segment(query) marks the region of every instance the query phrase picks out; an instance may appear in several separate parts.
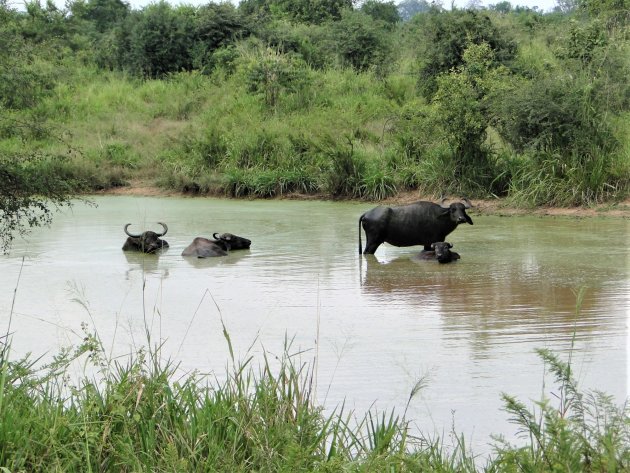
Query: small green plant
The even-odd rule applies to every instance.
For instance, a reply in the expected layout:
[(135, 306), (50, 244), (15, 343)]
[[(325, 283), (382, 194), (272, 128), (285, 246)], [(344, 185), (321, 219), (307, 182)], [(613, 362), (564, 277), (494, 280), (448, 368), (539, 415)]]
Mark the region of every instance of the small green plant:
[(538, 349), (538, 354), (551, 371), (559, 388), (558, 404), (555, 408), (547, 398), (537, 403), (538, 413), (532, 411), (512, 396), (503, 395), (506, 410), (515, 424), (519, 426), (523, 435), (530, 440), (530, 444), (521, 448), (510, 445), (500, 438), (494, 468), (498, 471), (591, 471), (626, 471), (630, 466), (630, 410), (627, 404), (616, 408), (611, 397), (601, 392), (581, 392), (574, 377), (570, 362), (563, 361), (554, 353), (547, 349)]

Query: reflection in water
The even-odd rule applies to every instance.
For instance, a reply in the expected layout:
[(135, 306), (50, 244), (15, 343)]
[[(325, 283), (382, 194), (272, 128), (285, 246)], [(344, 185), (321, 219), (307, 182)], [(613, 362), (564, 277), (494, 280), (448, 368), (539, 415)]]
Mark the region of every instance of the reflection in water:
[(145, 253), (138, 251), (122, 251), (129, 266), (126, 272), (126, 279), (130, 279), (131, 273), (134, 272), (138, 272), (150, 274), (156, 274), (163, 278), (169, 277), (169, 265), (164, 265), (160, 266), (160, 258), (168, 252), (167, 248), (155, 253)]
[[(413, 261), (420, 248), (396, 248), (382, 244), (375, 255), (358, 255), (357, 222), (367, 205), (350, 203), (166, 198), (98, 197), (96, 208), (74, 207), (73, 212), (56, 217), (51, 229), (36, 229), (27, 242), (17, 242), (11, 255), (0, 257), (0, 322), (5, 328), (12, 312), (13, 353), (56, 353), (58, 347), (81, 342), (80, 324), (87, 323), (97, 332), (113, 355), (125, 355), (146, 344), (146, 333), (185, 369), (221, 374), (230, 355), (222, 329), (226, 326), (237, 359), (244, 359), (251, 351), (281, 353), (287, 335), (305, 356), (313, 356), (317, 364), (317, 397), (330, 410), (343, 403), (361, 412), (374, 406), (384, 409), (405, 407), (417, 375), (431, 373), (429, 384), (410, 405), (407, 416), (422, 430), (449, 431), (455, 413), (456, 427), (467, 435), (474, 431), (473, 447), (482, 449), (490, 434), (514, 434), (500, 408), (501, 391), (526, 400), (539, 398), (544, 369), (533, 350), (546, 346), (566, 356), (570, 350), (582, 383), (619, 396), (627, 395), (626, 312), (629, 304), (628, 247), (620, 247), (614, 255), (592, 250), (628, 234), (630, 222), (617, 219), (502, 218), (472, 215), (476, 226), (454, 231), (448, 238), (462, 259), (445, 265), (430, 261)], [(169, 221), (169, 249), (154, 255), (121, 251), (121, 225), (128, 221)], [(195, 235), (211, 235), (221, 228), (252, 237), (252, 249), (240, 250), (218, 258), (185, 258), (180, 255)], [(77, 286), (90, 307), (89, 315), (67, 290), (69, 282)], [(13, 309), (12, 301), (23, 257), (26, 257)], [(576, 293), (585, 288), (580, 311), (576, 312)]]
[[(471, 257), (466, 267), (466, 254), (457, 264), (443, 265), (428, 261), (415, 261), (413, 256), (402, 256), (382, 263), (375, 256), (366, 255), (362, 288), (366, 294), (378, 298), (396, 299), (416, 308), (420, 317), (424, 311), (440, 313), (445, 329), (465, 334), (482, 353), (488, 348), (488, 337), (509, 338), (511, 343), (535, 341), (544, 333), (547, 342), (570, 339), (574, 335), (578, 337), (606, 337), (611, 328), (620, 325), (614, 318), (607, 320), (607, 314), (602, 313), (602, 303), (606, 309), (623, 306), (625, 295), (623, 283), (586, 287), (561, 282), (562, 277), (551, 269), (544, 269), (532, 258), (517, 262), (483, 262)], [(578, 301), (580, 290), (584, 296)], [(473, 354), (484, 356), (475, 350)]]
[(227, 256), (207, 257), (201, 258), (194, 256), (181, 256), (182, 260), (189, 264), (193, 267), (203, 269), (223, 265), (233, 265), (239, 263), (239, 261), (250, 253), (250, 250), (239, 250), (235, 251), (229, 252)]

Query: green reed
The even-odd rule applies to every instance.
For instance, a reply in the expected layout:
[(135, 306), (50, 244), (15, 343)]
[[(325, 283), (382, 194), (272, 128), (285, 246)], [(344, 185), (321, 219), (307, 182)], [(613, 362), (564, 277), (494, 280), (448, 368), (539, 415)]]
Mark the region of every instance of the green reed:
[[(10, 471), (459, 471), (626, 471), (630, 464), (630, 412), (627, 406), (616, 407), (611, 397), (599, 392), (582, 392), (573, 378), (570, 365), (547, 349), (538, 352), (560, 385), (559, 405), (554, 407), (548, 399), (538, 403), (538, 415), (512, 396), (504, 395), (505, 408), (528, 441), (523, 445), (511, 445), (500, 438), (485, 466), (467, 448), (463, 436), (452, 433), (456, 445), (446, 448), (443, 439), (410, 435), (408, 419), (393, 412), (366, 412), (362, 417), (340, 406), (329, 415), (316, 403), (312, 363), (301, 362), (300, 355), (290, 352), (291, 340), (286, 340), (284, 353), (278, 358), (265, 354), (261, 366), (255, 367), (251, 355), (241, 362), (232, 359), (223, 376), (212, 379), (194, 372), (182, 375), (176, 363), (163, 357), (160, 346), (139, 350), (126, 360), (108, 359), (97, 336), (87, 333), (81, 346), (63, 350), (50, 362), (38, 367), (40, 360), (27, 357), (12, 361), (6, 337), (0, 355), (0, 465)], [(81, 362), (94, 373), (73, 382), (69, 374), (71, 364)], [(224, 331), (230, 352), (232, 342)], [(410, 393), (410, 402), (420, 388)]]
[[(344, 403), (327, 413), (317, 400), (317, 355), (304, 361), (309, 352), (293, 350), (293, 341), (285, 336), (283, 351), (277, 356), (263, 350), (262, 361), (256, 367), (250, 347), (242, 361), (236, 359), (230, 334), (221, 317), (228, 357), (224, 373), (211, 376), (182, 371), (176, 362), (165, 356), (162, 345), (153, 343), (150, 329), (146, 328), (147, 345), (124, 357), (108, 354), (100, 337), (83, 324), (83, 341), (77, 346), (62, 349), (48, 361), (28, 355), (14, 360), (11, 353), (11, 307), (6, 335), (0, 337), (0, 468), (6, 472), (73, 471), (310, 471), (334, 472), (339, 471), (545, 472), (566, 471), (605, 472), (627, 471), (630, 467), (630, 409), (627, 403), (617, 407), (612, 397), (599, 391), (582, 391), (573, 376), (572, 360), (565, 361), (547, 348), (537, 352), (553, 376), (557, 391), (555, 404), (546, 397), (535, 404), (538, 411), (528, 409), (522, 401), (504, 393), (504, 408), (524, 441), (514, 445), (500, 437), (495, 438), (494, 450), (484, 465), (467, 446), (463, 435), (452, 432), (453, 446), (447, 446), (441, 437), (412, 432), (407, 414), (408, 406), (430, 381), (425, 374), (412, 387), (403, 413), (369, 411), (362, 414), (347, 410)], [(85, 308), (90, 319), (92, 310), (76, 288), (75, 301)], [(577, 293), (577, 321), (584, 291)], [(80, 376), (75, 375), (77, 366), (84, 368)]]

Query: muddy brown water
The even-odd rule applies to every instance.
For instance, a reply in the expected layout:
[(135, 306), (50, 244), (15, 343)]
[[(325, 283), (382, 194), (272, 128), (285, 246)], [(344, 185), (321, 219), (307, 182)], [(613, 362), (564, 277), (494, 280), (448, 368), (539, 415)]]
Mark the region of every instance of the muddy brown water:
[[(318, 400), (330, 411), (343, 403), (359, 417), (368, 410), (403, 412), (414, 384), (423, 377), (426, 385), (411, 401), (405, 415), (416, 431), (448, 437), (453, 426), (477, 452), (489, 450), (490, 434), (501, 434), (512, 440), (517, 430), (502, 410), (501, 393), (513, 394), (530, 407), (544, 395), (553, 399), (558, 390), (535, 350), (549, 347), (567, 361), (571, 355), (576, 377), (583, 388), (604, 390), (621, 403), (628, 397), (628, 314), (630, 291), (628, 230), (630, 221), (622, 218), (498, 217), (470, 213), (476, 225), (459, 227), (448, 238), (462, 259), (448, 265), (413, 260), (420, 248), (396, 248), (383, 244), (373, 256), (358, 255), (358, 219), (372, 204), (301, 201), (241, 201), (203, 198), (103, 196), (95, 197), (96, 208), (77, 204), (72, 210), (56, 216), (52, 227), (36, 230), (25, 240), (17, 240), (10, 254), (0, 257), (0, 321), (3, 334), (10, 327), (14, 357), (25, 354), (52, 356), (63, 346), (76, 345), (83, 339), (82, 323), (100, 335), (110, 356), (123, 356), (147, 345), (147, 332), (153, 343), (163, 343), (162, 356), (180, 362), (183, 372), (195, 370), (223, 377), (230, 358), (221, 323), (229, 332), (237, 361), (253, 355), (255, 366), (262, 361), (262, 353), (281, 357), (287, 338), (290, 342), (289, 352), (315, 369)], [(212, 259), (182, 258), (181, 252), (195, 236), (209, 237), (215, 232), (230, 232), (252, 239), (251, 249)], [(133, 223), (129, 230), (160, 229), (155, 221), (167, 222), (169, 249), (158, 256), (122, 252), (124, 223)], [(576, 307), (576, 294), (583, 290), (583, 299), (579, 312)]]

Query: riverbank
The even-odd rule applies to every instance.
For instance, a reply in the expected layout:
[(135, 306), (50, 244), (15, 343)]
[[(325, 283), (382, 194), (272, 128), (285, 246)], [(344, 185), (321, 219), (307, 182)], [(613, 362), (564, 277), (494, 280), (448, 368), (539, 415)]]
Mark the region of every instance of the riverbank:
[[(513, 206), (505, 199), (473, 199), (474, 211), (484, 214), (493, 215), (534, 215), (563, 216), (580, 218), (601, 216), (612, 217), (630, 218), (630, 197), (618, 202), (612, 202), (586, 207), (550, 207), (546, 206), (533, 208), (522, 208)], [(157, 186), (145, 181), (131, 181), (130, 185), (110, 188), (99, 192), (98, 194), (109, 195), (144, 196), (153, 197), (172, 197), (176, 196), (203, 197)], [(378, 203), (394, 205), (401, 205), (420, 200), (437, 200), (434, 196), (423, 195), (415, 192), (401, 192)], [(318, 199), (327, 200), (325, 196), (298, 194), (292, 193), (281, 196), (276, 199)]]

